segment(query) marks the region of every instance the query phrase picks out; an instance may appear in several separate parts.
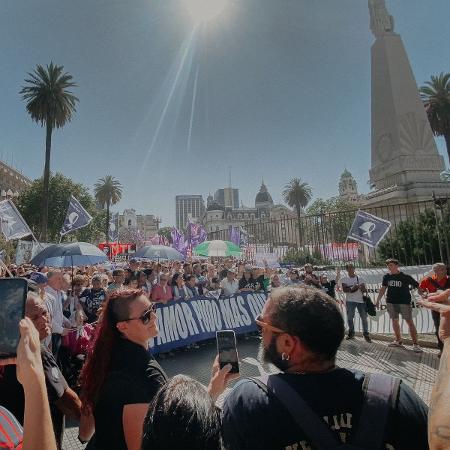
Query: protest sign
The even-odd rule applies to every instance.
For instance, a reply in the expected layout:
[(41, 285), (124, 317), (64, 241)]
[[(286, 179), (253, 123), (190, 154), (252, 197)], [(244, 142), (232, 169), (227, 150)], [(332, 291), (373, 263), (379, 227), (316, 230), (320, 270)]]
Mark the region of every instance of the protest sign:
[(356, 215), (350, 231), (348, 237), (350, 239), (358, 241), (372, 247), (376, 247), (378, 245), (388, 232), (391, 226), (391, 222), (360, 210), (359, 210)]
[(255, 253), (254, 257), (256, 266), (259, 267), (266, 267), (266, 265), (270, 268), (279, 268), (280, 266), (278, 255), (274, 253)]

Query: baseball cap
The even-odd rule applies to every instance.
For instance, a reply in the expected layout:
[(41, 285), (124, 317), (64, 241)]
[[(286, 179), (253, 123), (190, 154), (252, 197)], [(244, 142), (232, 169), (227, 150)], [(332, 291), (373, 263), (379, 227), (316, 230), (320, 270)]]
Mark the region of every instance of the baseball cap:
[(29, 279), (37, 284), (47, 284), (48, 280), (48, 277), (42, 273), (38, 272), (34, 272), (30, 275)]
[(236, 272), (236, 270), (232, 268), (228, 269), (227, 270), (228, 273), (232, 273), (235, 274)]

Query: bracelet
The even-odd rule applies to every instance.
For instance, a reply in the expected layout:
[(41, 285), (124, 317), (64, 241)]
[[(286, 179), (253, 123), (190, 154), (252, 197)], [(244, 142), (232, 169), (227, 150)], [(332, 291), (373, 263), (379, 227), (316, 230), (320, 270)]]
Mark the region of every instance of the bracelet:
[(78, 439), (81, 444), (85, 444), (89, 441), (87, 440), (82, 440), (80, 437), (80, 435), (78, 435)]

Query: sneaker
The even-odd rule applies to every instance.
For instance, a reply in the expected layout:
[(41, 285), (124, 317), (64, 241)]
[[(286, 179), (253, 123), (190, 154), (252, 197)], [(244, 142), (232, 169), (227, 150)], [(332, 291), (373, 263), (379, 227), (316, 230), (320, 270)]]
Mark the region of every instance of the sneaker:
[(423, 349), (417, 344), (413, 344), (413, 348), (412, 348), (415, 353), (422, 353), (423, 351)]
[(353, 333), (349, 333), (346, 338), (346, 340), (349, 340), (354, 339), (355, 335)]
[(367, 334), (363, 336), (366, 342), (371, 343), (372, 343), (372, 341), (369, 335)]
[(401, 348), (404, 347), (401, 341), (396, 341), (396, 340), (388, 344), (388, 348), (389, 347)]

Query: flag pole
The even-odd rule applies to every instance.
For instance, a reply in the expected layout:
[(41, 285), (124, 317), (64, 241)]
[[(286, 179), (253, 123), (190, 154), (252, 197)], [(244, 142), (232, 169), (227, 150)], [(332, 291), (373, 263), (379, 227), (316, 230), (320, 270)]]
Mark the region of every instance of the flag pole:
[(11, 272), (4, 262), (2, 261), (4, 260), (0, 259), (0, 264), (6, 271), (10, 277), (10, 278), (14, 278), (13, 274)]

